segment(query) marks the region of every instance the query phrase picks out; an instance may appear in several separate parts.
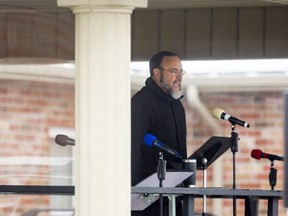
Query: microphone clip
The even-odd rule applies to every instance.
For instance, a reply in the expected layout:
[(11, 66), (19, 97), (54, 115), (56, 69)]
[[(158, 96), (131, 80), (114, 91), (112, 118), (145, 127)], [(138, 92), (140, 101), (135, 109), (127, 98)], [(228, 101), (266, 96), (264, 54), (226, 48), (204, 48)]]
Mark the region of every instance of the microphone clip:
[(158, 179), (160, 182), (160, 186), (161, 188), (162, 181), (165, 180), (166, 174), (166, 166), (167, 162), (165, 159), (164, 161), (163, 154), (162, 152), (159, 152), (159, 157), (157, 171), (157, 175)]
[(277, 169), (274, 168), (274, 160), (271, 160), (271, 164), (269, 176), (269, 181), (271, 188), (271, 190), (274, 190), (275, 185), (276, 187), (277, 179)]

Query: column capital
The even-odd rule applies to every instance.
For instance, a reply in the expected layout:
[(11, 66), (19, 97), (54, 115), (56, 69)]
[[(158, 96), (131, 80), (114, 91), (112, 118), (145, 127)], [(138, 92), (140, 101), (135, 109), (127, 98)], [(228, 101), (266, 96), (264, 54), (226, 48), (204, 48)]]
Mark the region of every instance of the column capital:
[(81, 6), (102, 7), (124, 7), (135, 8), (137, 7), (146, 8), (148, 4), (148, 0), (57, 0), (57, 3), (59, 7), (77, 7)]

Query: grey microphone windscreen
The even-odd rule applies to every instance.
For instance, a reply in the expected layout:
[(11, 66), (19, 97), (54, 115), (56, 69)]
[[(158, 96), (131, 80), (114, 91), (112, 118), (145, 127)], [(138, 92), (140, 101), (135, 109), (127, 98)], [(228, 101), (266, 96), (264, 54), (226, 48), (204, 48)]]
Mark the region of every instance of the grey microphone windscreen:
[(55, 138), (55, 142), (60, 145), (62, 146), (66, 146), (67, 144), (67, 142), (66, 142), (69, 137), (65, 135), (61, 134), (58, 134)]

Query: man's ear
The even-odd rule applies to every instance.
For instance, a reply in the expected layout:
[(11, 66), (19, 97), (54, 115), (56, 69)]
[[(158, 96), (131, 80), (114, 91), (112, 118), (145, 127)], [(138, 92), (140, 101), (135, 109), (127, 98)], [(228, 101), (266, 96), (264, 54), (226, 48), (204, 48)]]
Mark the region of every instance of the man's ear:
[(154, 78), (159, 79), (161, 75), (160, 73), (160, 69), (156, 68), (153, 69), (153, 74)]

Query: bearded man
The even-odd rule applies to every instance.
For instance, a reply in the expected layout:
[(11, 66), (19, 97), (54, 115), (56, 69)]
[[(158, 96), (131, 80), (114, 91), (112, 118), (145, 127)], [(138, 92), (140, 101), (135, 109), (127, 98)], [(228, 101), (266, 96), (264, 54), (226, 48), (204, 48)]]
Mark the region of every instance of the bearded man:
[[(132, 97), (131, 102), (131, 166), (132, 186), (134, 186), (157, 171), (159, 155), (159, 150), (146, 146), (143, 141), (145, 134), (152, 134), (156, 136), (158, 140), (180, 153), (184, 159), (187, 157), (186, 135), (186, 120), (184, 108), (180, 100), (183, 96), (181, 89), (182, 76), (186, 73), (183, 69), (180, 57), (174, 53), (169, 51), (161, 51), (153, 56), (149, 61), (150, 77), (145, 81), (145, 86)], [(133, 211), (131, 215), (136, 216), (144, 215), (147, 216), (159, 216), (159, 202), (156, 202), (143, 211)], [(177, 162), (181, 162), (181, 159), (167, 153), (163, 152), (164, 158), (167, 162), (167, 169), (174, 168), (170, 163)], [(168, 206), (164, 210), (164, 215), (168, 215)], [(180, 209), (176, 214), (181, 215)]]

